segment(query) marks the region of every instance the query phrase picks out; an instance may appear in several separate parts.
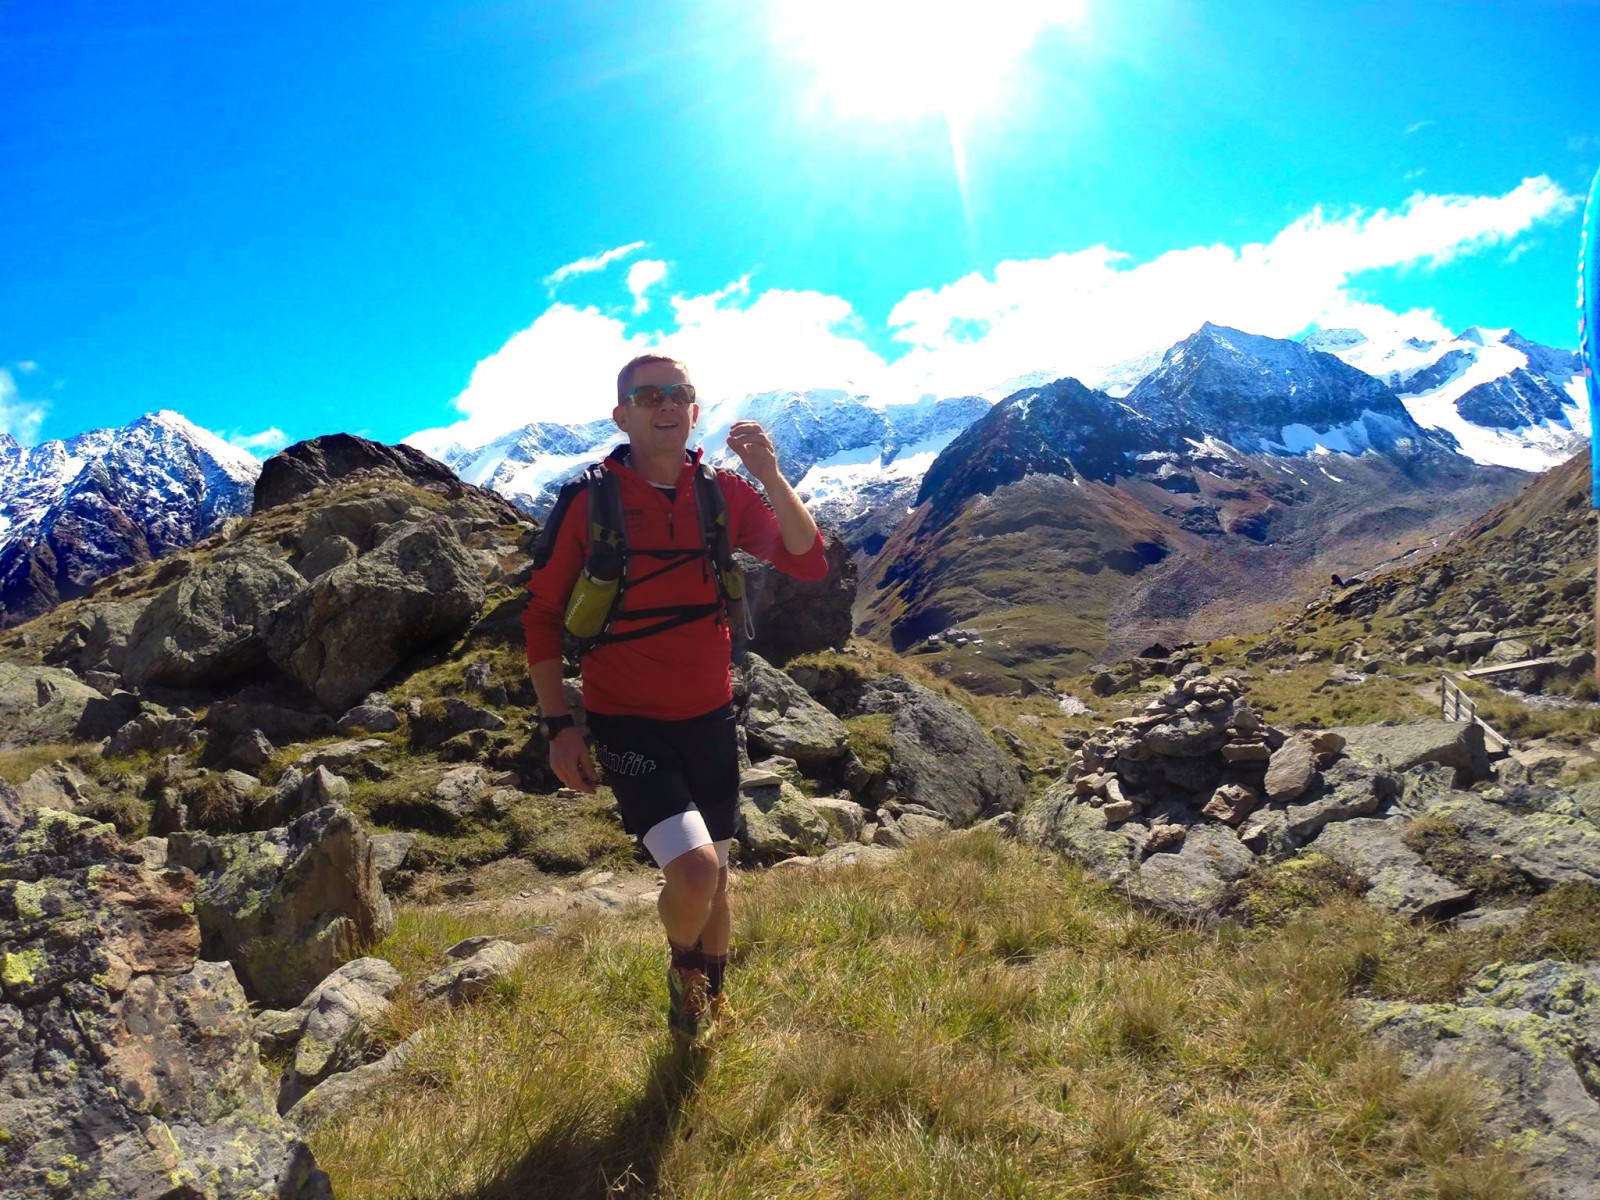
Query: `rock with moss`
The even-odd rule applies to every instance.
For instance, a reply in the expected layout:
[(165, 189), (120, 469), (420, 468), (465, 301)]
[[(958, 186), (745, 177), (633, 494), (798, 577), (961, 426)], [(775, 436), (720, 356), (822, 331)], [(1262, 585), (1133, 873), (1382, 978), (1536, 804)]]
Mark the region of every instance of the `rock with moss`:
[(330, 806), (310, 812), (283, 828), (229, 835), (175, 834), (169, 839), (170, 860), (195, 872), (198, 880), (195, 901), (206, 956), (231, 961), (252, 998), (275, 1008), (294, 1007), (328, 974), (386, 936), (393, 928), (393, 912), (382, 888), (368, 836), (358, 820), (345, 808)]
[(1503, 862), (1526, 876), (1541, 890), (1563, 883), (1600, 884), (1600, 825), (1575, 811), (1528, 811), (1496, 804), (1472, 792), (1452, 791), (1435, 796), (1425, 810), (1430, 816), (1450, 822), (1469, 849), (1477, 858)]
[(990, 738), (979, 723), (957, 704), (901, 675), (890, 674), (864, 684), (860, 704), (863, 713), (891, 716), (889, 762), (884, 773), (883, 797), (919, 804), (933, 810), (955, 827), (965, 827), (983, 818), (1022, 807), (1024, 788), (1014, 760)]
[(1403, 841), (1405, 819), (1360, 817), (1327, 826), (1313, 842), (1314, 849), (1367, 881), (1366, 901), (1374, 906), (1407, 918), (1440, 918), (1470, 909), (1475, 897), (1474, 891), (1436, 873)]
[(371, 551), (322, 575), (278, 610), (268, 636), (268, 653), (277, 666), (309, 689), (330, 714), (343, 714), (407, 656), (424, 647), (460, 633), (480, 614), (486, 594), (478, 569), (449, 520), (432, 516), (388, 526), (383, 539)]
[(1073, 780), (1063, 779), (1054, 784), (1022, 810), (1018, 833), (1023, 840), (1053, 850), (1081, 863), (1093, 874), (1115, 885), (1125, 884), (1137, 871), (1150, 830), (1143, 823), (1133, 822), (1108, 827), (1102, 812), (1079, 793)]
[(830, 828), (826, 819), (810, 800), (785, 779), (775, 783), (746, 787), (740, 797), (741, 823), (739, 838), (744, 853), (754, 862), (772, 862), (794, 856), (818, 852), (827, 845)]
[(377, 1031), (391, 1007), (389, 998), (402, 982), (400, 972), (382, 958), (364, 957), (343, 965), (325, 979), (291, 1013), (269, 1010), (257, 1015), (256, 1026), (264, 1047), (270, 1042), (275, 1050), (290, 1055), (290, 1063), (280, 1082), (277, 1103), (279, 1112), (287, 1112), (301, 1097), (326, 1078), (382, 1057)]
[(1532, 1194), (1542, 1200), (1588, 1200), (1600, 1175), (1600, 967), (1542, 961), (1516, 965), (1496, 964), (1475, 975), (1457, 1004), (1358, 1003), (1357, 1014), (1379, 1038), (1401, 1050), (1409, 1072), (1420, 1075), (1443, 1069), (1461, 1070), (1479, 1083), (1479, 1099), (1492, 1132), (1531, 1167)]
[(242, 542), (219, 551), (213, 559), (199, 564), (156, 596), (141, 613), (131, 633), (122, 673), (131, 684), (185, 687), (220, 684), (265, 661), (265, 627), (272, 610), (306, 586), (296, 571), (251, 542)]
[(803, 767), (818, 768), (837, 762), (848, 753), (848, 732), (840, 719), (813, 699), (799, 684), (757, 655), (751, 654), (745, 659), (744, 674), (748, 697), (743, 712), (742, 724), (752, 747), (792, 759)]
[(191, 908), (192, 877), (185, 871), (153, 871), (106, 826), (53, 810), (40, 810), (0, 839), (0, 1074), (0, 1160), (5, 1196), (33, 1200), (63, 1196), (321, 1199), (332, 1194), (307, 1147), (277, 1115), (254, 1038), (244, 993), (227, 963), (195, 961), (201, 938)]
[(1127, 883), (1131, 895), (1142, 902), (1185, 921), (1212, 922), (1230, 896), (1230, 887), (1248, 872), (1255, 858), (1231, 829), (1221, 823), (1189, 827), (1176, 853), (1153, 853), (1145, 857)]

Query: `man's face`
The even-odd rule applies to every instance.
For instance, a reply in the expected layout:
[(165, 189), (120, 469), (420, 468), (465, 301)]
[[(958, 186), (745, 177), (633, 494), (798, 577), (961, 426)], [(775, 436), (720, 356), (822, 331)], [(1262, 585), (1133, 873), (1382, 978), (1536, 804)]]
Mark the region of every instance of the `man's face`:
[[(698, 405), (690, 405), (686, 408), (670, 400), (653, 409), (625, 401), (614, 409), (613, 417), (618, 428), (624, 432), (635, 449), (647, 453), (683, 452), (698, 415)], [(636, 368), (629, 383), (629, 390), (652, 384), (665, 390), (675, 384), (691, 382), (685, 372), (670, 364), (651, 362)]]

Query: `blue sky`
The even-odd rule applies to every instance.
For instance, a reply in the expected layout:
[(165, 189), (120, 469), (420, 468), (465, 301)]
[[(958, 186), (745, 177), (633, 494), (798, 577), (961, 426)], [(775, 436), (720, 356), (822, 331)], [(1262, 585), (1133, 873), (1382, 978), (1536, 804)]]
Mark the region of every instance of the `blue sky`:
[(1600, 161), (1600, 6), (1592, 0), (1386, 4), (1173, 0), (921, 0), (751, 0), (333, 4), (0, 0), (0, 162), (0, 423), (25, 442), (113, 424), (165, 407), (257, 449), (342, 428), (389, 440), (440, 427), (470, 443), (532, 419), (588, 419), (608, 410), (608, 381), (627, 354), (659, 342), (682, 355), (714, 396), (767, 387), (849, 386), (884, 397), (977, 389), (1035, 369), (1082, 373), (1179, 338), (1208, 318), (1284, 337), (1317, 323), (1512, 326), (1538, 341), (1572, 347), (1578, 200)]

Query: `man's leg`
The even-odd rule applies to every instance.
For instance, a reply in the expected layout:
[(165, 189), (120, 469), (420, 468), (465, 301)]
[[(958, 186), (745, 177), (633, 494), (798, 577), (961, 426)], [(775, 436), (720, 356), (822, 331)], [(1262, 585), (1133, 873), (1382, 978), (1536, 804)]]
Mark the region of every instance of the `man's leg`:
[(725, 951), (727, 940), (726, 902), (726, 872), (720, 868), (715, 848), (708, 843), (689, 850), (675, 857), (662, 868), (666, 881), (658, 900), (658, 911), (670, 942), (681, 948), (692, 948), (702, 939), (719, 904), (723, 914), (721, 944)]

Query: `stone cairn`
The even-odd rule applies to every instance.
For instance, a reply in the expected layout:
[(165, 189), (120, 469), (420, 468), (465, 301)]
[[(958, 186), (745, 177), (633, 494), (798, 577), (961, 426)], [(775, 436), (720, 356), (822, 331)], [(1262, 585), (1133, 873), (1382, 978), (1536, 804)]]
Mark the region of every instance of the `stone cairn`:
[(1288, 734), (1267, 724), (1259, 712), (1243, 701), (1246, 686), (1234, 676), (1211, 677), (1205, 665), (1191, 664), (1140, 713), (1097, 730), (1080, 745), (1063, 778), (1080, 800), (1100, 810), (1108, 830), (1136, 820), (1149, 828), (1142, 856), (1181, 848), (1188, 827), (1210, 819), (1232, 828), (1247, 847), (1257, 853), (1289, 848), (1285, 837), (1291, 825), (1284, 808), (1316, 785), (1319, 771), (1333, 765), (1345, 743), (1338, 733)]

